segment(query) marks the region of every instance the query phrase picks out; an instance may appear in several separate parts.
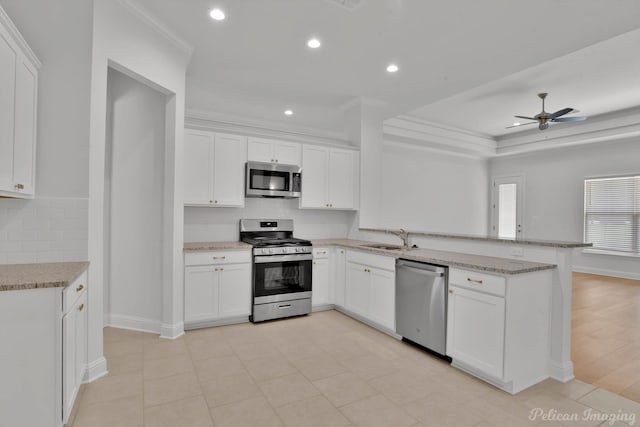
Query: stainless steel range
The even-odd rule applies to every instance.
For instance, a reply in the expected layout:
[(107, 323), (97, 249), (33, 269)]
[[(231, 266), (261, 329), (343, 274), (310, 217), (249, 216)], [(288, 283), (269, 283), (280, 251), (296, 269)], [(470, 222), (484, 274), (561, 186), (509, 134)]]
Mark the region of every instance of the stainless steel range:
[(276, 219), (272, 220), (258, 219), (241, 219), (240, 224), (240, 241), (253, 245), (253, 273), (252, 280), (253, 290), (252, 294), (253, 302), (251, 321), (256, 322), (280, 318), (307, 314), (311, 312), (312, 278), (312, 246), (311, 241), (293, 238), (293, 220), (287, 219)]

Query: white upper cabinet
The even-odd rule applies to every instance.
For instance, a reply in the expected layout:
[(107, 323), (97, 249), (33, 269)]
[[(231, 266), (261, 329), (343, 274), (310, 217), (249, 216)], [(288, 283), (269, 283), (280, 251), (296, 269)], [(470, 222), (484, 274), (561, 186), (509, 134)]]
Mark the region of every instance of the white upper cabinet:
[(357, 151), (309, 145), (304, 145), (302, 157), (302, 196), (300, 202), (300, 208), (341, 209), (356, 209), (355, 189), (358, 166)]
[(248, 137), (248, 161), (262, 162), (267, 163), (275, 163), (295, 165), (300, 165), (301, 161), (301, 144), (293, 142), (287, 142), (260, 138)]
[(244, 207), (244, 174), (247, 152), (246, 137), (237, 135), (225, 134), (186, 129), (185, 133), (184, 156), (184, 204), (189, 205), (201, 205), (227, 207)]
[(35, 165), (37, 94), (38, 71), (40, 63), (4, 11), (0, 7), (0, 197), (32, 198), (35, 193)]

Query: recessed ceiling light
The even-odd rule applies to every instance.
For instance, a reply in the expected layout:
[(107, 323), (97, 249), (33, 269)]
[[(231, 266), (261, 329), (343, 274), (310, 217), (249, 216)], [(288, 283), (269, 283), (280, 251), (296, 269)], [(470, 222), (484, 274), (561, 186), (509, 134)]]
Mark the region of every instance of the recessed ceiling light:
[(389, 64), (386, 69), (386, 71), (390, 73), (394, 73), (398, 71), (399, 69), (399, 67), (395, 64)]
[(518, 122), (515, 122), (511, 125), (514, 126), (519, 126), (522, 124)]
[(315, 38), (308, 39), (307, 46), (313, 49), (319, 48), (321, 45), (321, 43), (319, 39)]
[(284, 114), (288, 116), (292, 116), (293, 115), (293, 111), (290, 109), (288, 109), (284, 111)]
[(221, 10), (217, 8), (215, 8), (211, 10), (209, 14), (212, 19), (217, 21), (221, 21), (225, 19), (225, 13)]

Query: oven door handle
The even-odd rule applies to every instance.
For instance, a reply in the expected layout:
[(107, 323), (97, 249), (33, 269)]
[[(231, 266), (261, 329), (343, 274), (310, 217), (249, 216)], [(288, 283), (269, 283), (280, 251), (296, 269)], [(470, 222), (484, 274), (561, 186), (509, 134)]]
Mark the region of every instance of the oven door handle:
[(313, 260), (313, 254), (292, 254), (290, 255), (282, 255), (260, 256), (254, 256), (254, 263), (270, 263), (281, 262), (300, 261)]

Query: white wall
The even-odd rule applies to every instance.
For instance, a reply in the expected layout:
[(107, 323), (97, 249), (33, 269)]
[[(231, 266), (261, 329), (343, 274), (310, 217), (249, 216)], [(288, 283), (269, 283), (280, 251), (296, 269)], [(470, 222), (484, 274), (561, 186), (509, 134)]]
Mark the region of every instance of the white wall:
[(108, 192), (106, 196), (108, 237), (106, 270), (108, 279), (105, 284), (105, 311), (107, 323), (117, 326), (132, 327), (159, 332), (162, 316), (162, 256), (164, 148), (165, 96), (117, 71), (109, 69), (108, 82), (108, 136), (107, 147), (109, 151), (106, 177)]
[[(583, 237), (584, 179), (588, 177), (640, 173), (640, 142), (635, 140), (605, 142), (507, 157), (494, 158), (490, 162), (490, 176), (517, 174), (524, 174), (525, 181), (524, 235), (528, 238), (574, 241), (582, 241)], [(586, 254), (576, 251), (573, 270), (640, 279), (640, 264), (637, 258), (630, 258), (601, 255)]]
[(19, 0), (0, 0), (2, 6), (43, 64), (39, 73), (36, 174), (36, 198), (32, 200), (0, 199), (0, 262), (13, 263), (75, 261), (87, 259), (87, 217), (89, 134), (89, 113), (92, 13), (92, 1), (70, 0), (62, 2), (39, 2)]
[(312, 239), (335, 238), (346, 238), (355, 216), (355, 212), (343, 211), (303, 210), (298, 209), (298, 199), (246, 198), (244, 208), (225, 208), (185, 207), (185, 217), (184, 236), (186, 242), (227, 241), (239, 240), (239, 219), (244, 218), (274, 218), (278, 219), (289, 218), (294, 220), (294, 237)]
[(383, 147), (382, 178), (380, 224), (389, 228), (402, 228), (413, 230), (470, 234), (487, 234), (488, 186), (487, 164), (485, 160), (444, 153), (396, 143), (385, 143)]

